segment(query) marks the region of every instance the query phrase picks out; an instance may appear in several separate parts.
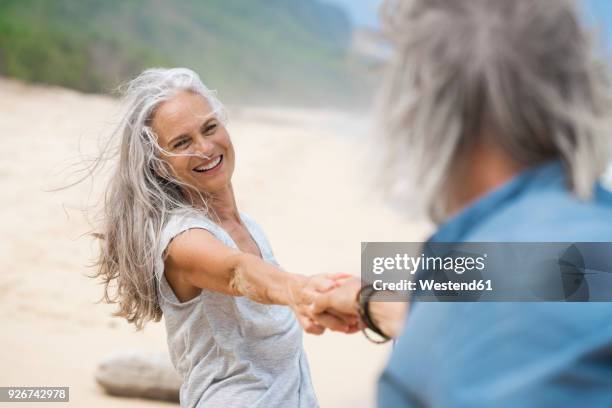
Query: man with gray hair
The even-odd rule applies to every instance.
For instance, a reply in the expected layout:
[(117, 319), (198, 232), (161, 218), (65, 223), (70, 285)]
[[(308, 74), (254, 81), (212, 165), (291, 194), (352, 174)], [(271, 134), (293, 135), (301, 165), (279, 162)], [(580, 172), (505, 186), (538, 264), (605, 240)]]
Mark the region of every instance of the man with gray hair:
[[(439, 228), (427, 242), (612, 242), (612, 195), (597, 182), (609, 158), (609, 142), (612, 114), (607, 65), (597, 61), (587, 32), (582, 26), (572, 0), (388, 0), (383, 7), (383, 26), (395, 48), (383, 109), (390, 147), (392, 180), (410, 180)], [(378, 400), (381, 407), (469, 407), (612, 406), (612, 303), (412, 303), (407, 308), (397, 303), (364, 301), (359, 315), (356, 297), (362, 285), (357, 278), (318, 296), (313, 308), (314, 317), (325, 326), (328, 313), (352, 313), (363, 317), (364, 303), (369, 326), (398, 341), (380, 381)]]

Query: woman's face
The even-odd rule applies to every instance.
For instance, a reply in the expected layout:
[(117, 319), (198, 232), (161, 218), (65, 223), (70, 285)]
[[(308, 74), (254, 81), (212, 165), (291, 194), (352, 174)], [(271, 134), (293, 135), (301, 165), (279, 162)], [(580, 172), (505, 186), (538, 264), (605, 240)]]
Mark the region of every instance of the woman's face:
[[(192, 92), (181, 91), (160, 105), (157, 109), (152, 122), (152, 128), (158, 137), (158, 143), (163, 149), (173, 154), (161, 153), (162, 158), (169, 164), (177, 179), (194, 187), (202, 193), (215, 193), (229, 186), (234, 168), (235, 156), (233, 146), (226, 129), (212, 112), (212, 108), (202, 96)], [(199, 153), (200, 157), (192, 155)]]

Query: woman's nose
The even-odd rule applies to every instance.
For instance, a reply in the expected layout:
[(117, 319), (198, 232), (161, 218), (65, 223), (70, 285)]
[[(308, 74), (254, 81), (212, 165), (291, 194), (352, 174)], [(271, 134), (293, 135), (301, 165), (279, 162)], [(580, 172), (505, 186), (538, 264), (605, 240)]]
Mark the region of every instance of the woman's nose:
[(207, 156), (208, 158), (213, 156), (214, 150), (214, 144), (209, 140), (203, 137), (199, 137), (194, 145), (194, 149), (195, 149), (194, 153), (201, 155)]

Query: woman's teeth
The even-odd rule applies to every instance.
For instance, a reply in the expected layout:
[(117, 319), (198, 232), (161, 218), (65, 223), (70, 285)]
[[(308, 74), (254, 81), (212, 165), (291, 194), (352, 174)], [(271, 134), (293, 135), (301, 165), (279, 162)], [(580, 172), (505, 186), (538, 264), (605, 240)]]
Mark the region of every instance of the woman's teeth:
[(206, 165), (202, 165), (195, 168), (194, 167), (194, 171), (199, 172), (204, 172), (212, 169), (219, 165), (222, 159), (222, 156), (218, 156), (218, 157)]

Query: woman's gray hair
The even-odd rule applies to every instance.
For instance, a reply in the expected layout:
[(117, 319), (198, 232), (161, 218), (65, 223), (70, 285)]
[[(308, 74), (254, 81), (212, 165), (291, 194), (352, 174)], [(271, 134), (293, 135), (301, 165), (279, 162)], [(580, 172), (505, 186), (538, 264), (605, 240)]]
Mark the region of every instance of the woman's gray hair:
[[(124, 95), (120, 122), (99, 157), (94, 163), (94, 171), (109, 159), (114, 167), (109, 177), (100, 215), (100, 225), (96, 234), (100, 241), (100, 251), (97, 263), (98, 269), (94, 276), (102, 278), (104, 285), (104, 300), (110, 303), (118, 303), (119, 309), (114, 315), (124, 317), (140, 330), (148, 320), (160, 321), (161, 313), (156, 290), (155, 267), (160, 255), (160, 238), (162, 229), (172, 211), (206, 212), (206, 208), (199, 211), (187, 202), (181, 189), (192, 187), (177, 180), (161, 154), (172, 154), (162, 149), (151, 127), (151, 123), (157, 107), (179, 91), (188, 91), (201, 95), (211, 107), (214, 114), (221, 122), (225, 122), (225, 110), (213, 92), (206, 87), (195, 72), (184, 68), (164, 69), (158, 68), (145, 71), (121, 89)], [(206, 197), (200, 196), (202, 204), (206, 205)]]
[(486, 140), (499, 146), (516, 162), (529, 166), (554, 158), (560, 158), (565, 166), (570, 189), (581, 199), (588, 199), (592, 194), (594, 183), (603, 171), (609, 157), (608, 140), (610, 129), (610, 90), (606, 63), (597, 60), (589, 33), (582, 26), (573, 0), (387, 0), (381, 8), (383, 32), (395, 49), (389, 68), (389, 74), (382, 96), (382, 118), (390, 143), (391, 178), (410, 179), (435, 221), (447, 218), (451, 176), (462, 164), (463, 152), (475, 144), (478, 138), (494, 135), (494, 139)]

